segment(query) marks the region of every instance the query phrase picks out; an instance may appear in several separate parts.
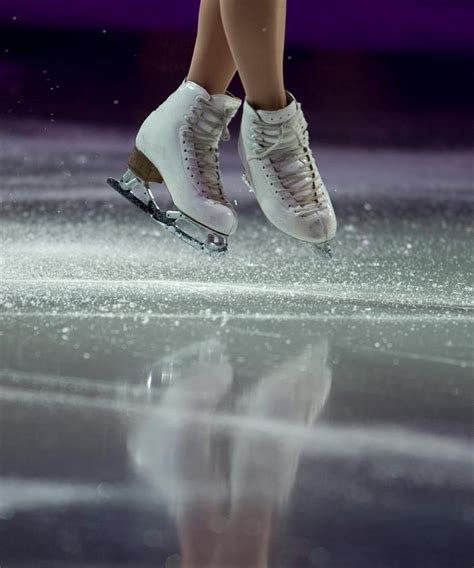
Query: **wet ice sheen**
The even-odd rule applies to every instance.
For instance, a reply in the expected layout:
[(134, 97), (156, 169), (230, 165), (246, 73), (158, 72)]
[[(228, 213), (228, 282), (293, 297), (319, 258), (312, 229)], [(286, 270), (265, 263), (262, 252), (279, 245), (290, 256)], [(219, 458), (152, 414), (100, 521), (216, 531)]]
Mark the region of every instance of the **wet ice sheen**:
[[(223, 172), (230, 199), (236, 199), (241, 222), (226, 258), (216, 263), (169, 236), (105, 185), (105, 178), (122, 172), (130, 138), (122, 133), (53, 123), (46, 132), (36, 123), (10, 124), (0, 138), (1, 199), (0, 310), (0, 484), (0, 547), (6, 558), (21, 558), (27, 543), (54, 563), (65, 548), (78, 566), (120, 557), (125, 566), (157, 565), (176, 554), (176, 505), (191, 505), (189, 488), (199, 487), (205, 503), (217, 496), (203, 480), (214, 474), (223, 499), (238, 508), (251, 500), (286, 517), (274, 554), (283, 565), (320, 568), (376, 566), (412, 568), (462, 565), (470, 551), (471, 492), (472, 370), (471, 190), (470, 153), (463, 151), (411, 151), (321, 147), (316, 154), (340, 220), (332, 262), (324, 261), (308, 245), (294, 241), (269, 226), (256, 209), (254, 198), (242, 185), (234, 148), (224, 147)], [(218, 510), (219, 525), (232, 531), (232, 514)], [(250, 518), (246, 528), (257, 537), (259, 524)], [(406, 527), (423, 527), (420, 538)], [(47, 526), (47, 539), (37, 528)]]

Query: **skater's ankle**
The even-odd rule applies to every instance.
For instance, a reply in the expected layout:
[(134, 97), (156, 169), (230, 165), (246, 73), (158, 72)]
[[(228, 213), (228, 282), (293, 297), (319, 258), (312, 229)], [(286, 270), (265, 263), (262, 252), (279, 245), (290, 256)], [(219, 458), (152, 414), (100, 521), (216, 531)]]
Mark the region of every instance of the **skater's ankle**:
[(263, 97), (247, 97), (247, 101), (255, 110), (274, 111), (280, 110), (284, 108), (289, 104), (287, 95), (285, 91), (277, 93), (273, 93), (267, 96)]

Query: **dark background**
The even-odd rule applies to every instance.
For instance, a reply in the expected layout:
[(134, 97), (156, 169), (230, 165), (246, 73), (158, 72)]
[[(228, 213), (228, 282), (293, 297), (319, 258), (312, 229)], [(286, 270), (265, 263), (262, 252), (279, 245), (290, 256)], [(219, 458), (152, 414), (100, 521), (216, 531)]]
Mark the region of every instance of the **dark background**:
[[(331, 2), (308, 0), (288, 0), (287, 44), (285, 63), (287, 87), (295, 93), (315, 127), (319, 139), (328, 143), (461, 145), (472, 144), (473, 99), (472, 78), (474, 46), (474, 3), (466, 0), (402, 0), (388, 2), (336, 0)], [(30, 116), (50, 121), (73, 121), (134, 127), (177, 86), (186, 74), (193, 47), (199, 2), (195, 0), (177, 2), (140, 0), (120, 3), (110, 1), (70, 3), (41, 0), (4, 0), (0, 6), (0, 112), (8, 117)], [(236, 78), (231, 88), (237, 95), (244, 95)]]

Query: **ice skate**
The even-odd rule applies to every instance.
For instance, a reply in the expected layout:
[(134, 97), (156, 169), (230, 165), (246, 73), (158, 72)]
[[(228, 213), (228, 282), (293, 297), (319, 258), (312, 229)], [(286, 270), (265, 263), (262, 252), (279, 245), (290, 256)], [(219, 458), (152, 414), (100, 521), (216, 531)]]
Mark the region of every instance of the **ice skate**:
[[(237, 229), (237, 215), (223, 194), (218, 161), (218, 146), (221, 139), (229, 140), (228, 124), (239, 108), (241, 101), (229, 94), (209, 95), (205, 89), (193, 82), (184, 81), (178, 89), (144, 121), (137, 135), (135, 145), (128, 161), (128, 169), (119, 181), (111, 178), (107, 180), (111, 187), (145, 212), (177, 237), (194, 247), (212, 254), (224, 253), (227, 249), (227, 237)], [(150, 182), (164, 182), (176, 206), (177, 211), (165, 211), (160, 208), (150, 188)]]
[(329, 241), (335, 236), (337, 225), (336, 218), (329, 195), (321, 178), (310, 148), (306, 121), (300, 105), (291, 94), (287, 93), (289, 105), (278, 111), (255, 110), (246, 100), (244, 104), (241, 130), (239, 140), (239, 152), (244, 170), (243, 180), (254, 192), (263, 212), (270, 222), (284, 232), (297, 239), (312, 243), (330, 255)]

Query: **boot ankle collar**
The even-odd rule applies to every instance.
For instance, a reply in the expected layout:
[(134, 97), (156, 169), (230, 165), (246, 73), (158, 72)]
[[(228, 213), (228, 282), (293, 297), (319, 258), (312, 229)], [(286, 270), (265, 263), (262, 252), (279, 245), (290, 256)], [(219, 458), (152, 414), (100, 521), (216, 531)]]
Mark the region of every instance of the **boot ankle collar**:
[(291, 102), (284, 108), (272, 111), (262, 110), (256, 109), (249, 104), (247, 100), (245, 102), (244, 108), (247, 112), (251, 111), (258, 116), (261, 122), (269, 124), (281, 124), (286, 122), (296, 114), (298, 108), (296, 100), (292, 94), (287, 91), (287, 99)]

